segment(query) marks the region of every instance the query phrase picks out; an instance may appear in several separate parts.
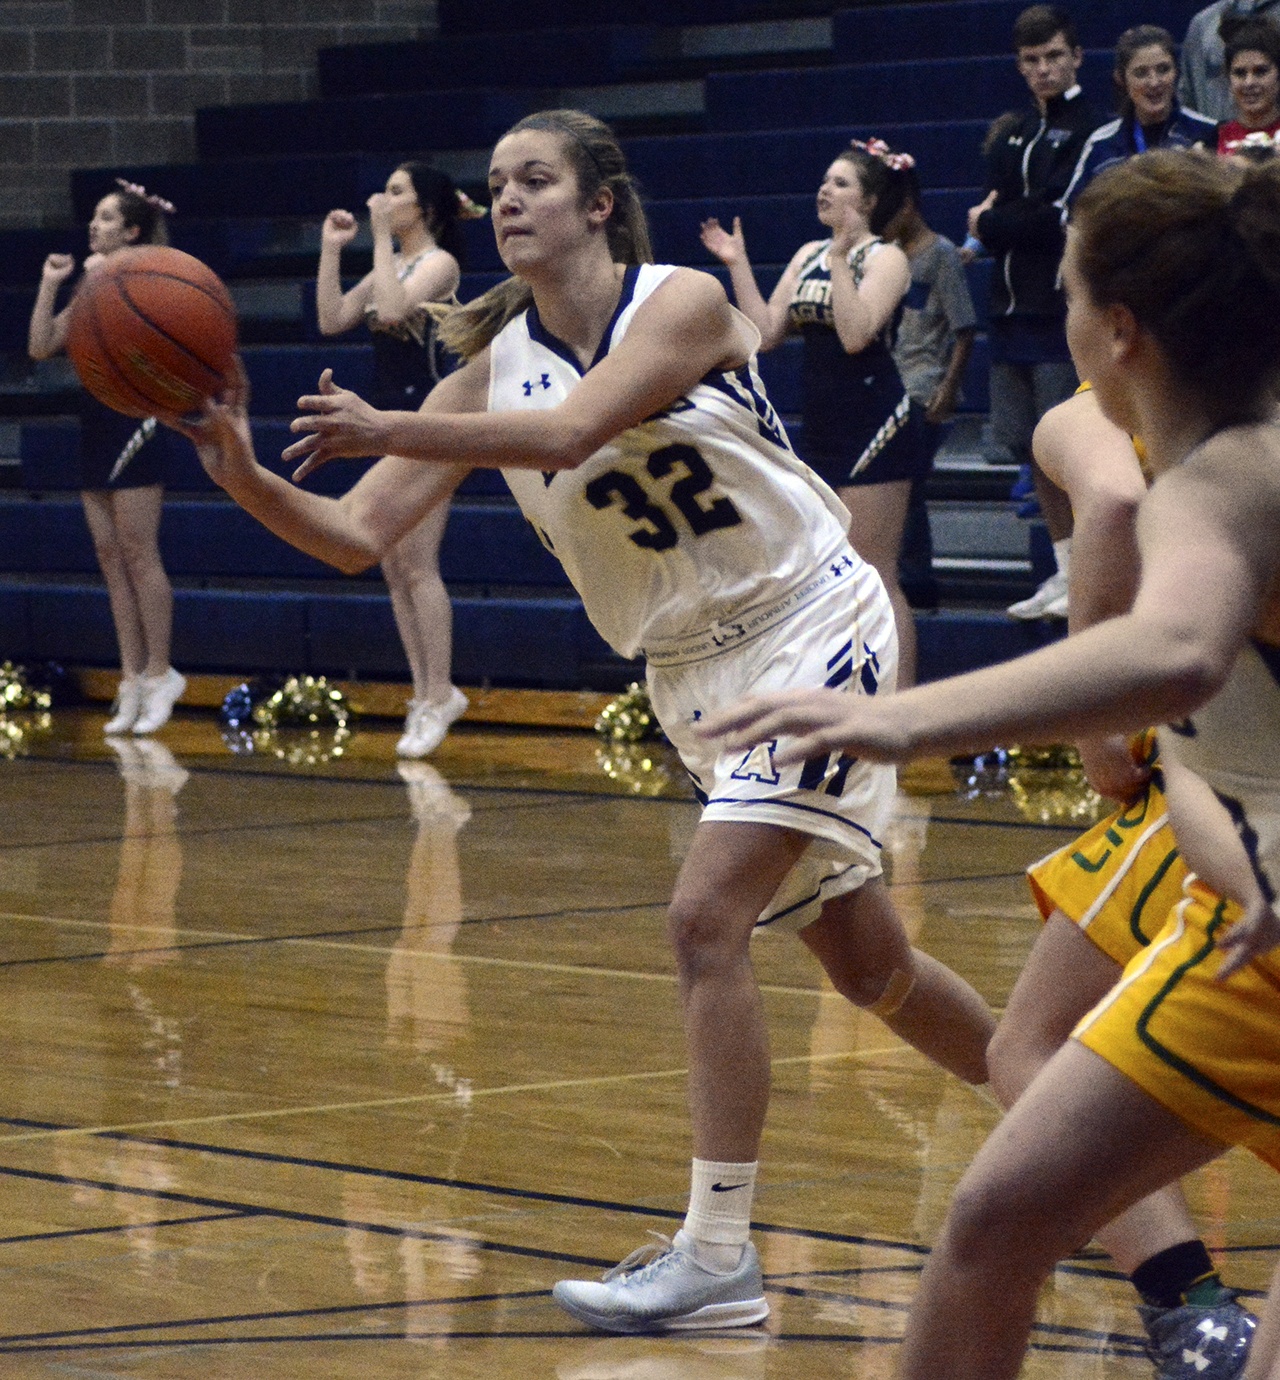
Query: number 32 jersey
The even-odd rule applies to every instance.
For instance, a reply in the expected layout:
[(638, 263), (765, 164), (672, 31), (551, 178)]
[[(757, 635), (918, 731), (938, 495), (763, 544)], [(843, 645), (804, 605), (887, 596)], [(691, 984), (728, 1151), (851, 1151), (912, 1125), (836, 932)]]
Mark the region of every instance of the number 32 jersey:
[[(848, 514), (834, 493), (795, 454), (750, 362), (737, 370), (711, 373), (660, 413), (614, 438), (578, 467), (545, 473), (525, 468), (503, 470), (505, 480), (545, 545), (559, 558), (600, 634), (624, 657), (715, 625), (793, 588), (816, 568), (846, 551)], [(532, 306), (505, 326), (492, 342), (489, 410), (548, 409), (562, 403), (584, 375), (573, 352), (544, 328)], [(620, 300), (593, 366), (621, 341), (641, 304), (675, 271), (670, 265), (628, 267)]]

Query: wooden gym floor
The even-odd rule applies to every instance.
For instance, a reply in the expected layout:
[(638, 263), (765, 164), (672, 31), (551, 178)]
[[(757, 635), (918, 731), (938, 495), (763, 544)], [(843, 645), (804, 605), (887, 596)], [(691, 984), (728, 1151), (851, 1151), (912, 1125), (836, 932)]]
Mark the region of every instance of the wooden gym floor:
[[(98, 709), (58, 713), (48, 730), (2, 736), (0, 891), (0, 1376), (194, 1377), (553, 1377), (557, 1380), (817, 1380), (889, 1376), (920, 1266), (958, 1176), (995, 1119), (989, 1100), (935, 1070), (833, 994), (793, 937), (763, 935), (755, 952), (772, 1028), (775, 1088), (755, 1218), (773, 1316), (764, 1330), (718, 1337), (614, 1338), (590, 1335), (554, 1307), (547, 1292), (559, 1276), (595, 1273), (682, 1217), (688, 1171), (683, 1059), (671, 966), (662, 941), (663, 905), (696, 814), (674, 765), (657, 755), (638, 792), (599, 769), (593, 735), (461, 727), (430, 763), (396, 771), (393, 727), (361, 728), (336, 758), (292, 763), (270, 751), (232, 755), (211, 715), (179, 717), (153, 745), (104, 745)], [(1001, 1005), (1037, 928), (1021, 869), (1073, 831), (1028, 821), (1009, 799), (964, 799), (941, 765), (913, 773), (892, 847), (895, 893), (918, 941)], [(1095, 1252), (1062, 1268), (1045, 1295), (1028, 1376), (1147, 1377), (1130, 1291)], [(1189, 1184), (1194, 1208), (1230, 1282), (1261, 1290), (1280, 1246), (1280, 1194), (1273, 1174), (1235, 1152)]]

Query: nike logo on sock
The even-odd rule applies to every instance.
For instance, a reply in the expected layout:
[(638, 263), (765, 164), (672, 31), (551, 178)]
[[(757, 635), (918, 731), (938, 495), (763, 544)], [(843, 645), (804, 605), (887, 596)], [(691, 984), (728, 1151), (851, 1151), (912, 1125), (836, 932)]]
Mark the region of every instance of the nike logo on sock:
[(727, 1185), (716, 1181), (711, 1187), (711, 1191), (715, 1193), (728, 1192), (748, 1186), (746, 1182)]

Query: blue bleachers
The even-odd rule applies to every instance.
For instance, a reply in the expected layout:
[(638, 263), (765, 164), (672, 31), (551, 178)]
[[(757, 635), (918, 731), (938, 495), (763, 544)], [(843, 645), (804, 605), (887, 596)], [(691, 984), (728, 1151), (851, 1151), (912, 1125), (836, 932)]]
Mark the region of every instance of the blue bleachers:
[[(907, 61), (1002, 54), (1009, 50), (1011, 32), (1017, 16), (1026, 6), (1023, 0), (949, 0), (943, 5), (932, 3), (872, 5), (838, 11), (833, 17), (833, 50), (836, 63)], [(1110, 48), (1123, 29), (1143, 23), (1162, 23), (1180, 40), (1192, 15), (1202, 7), (1199, 0), (1174, 0), (1155, 6), (1148, 0), (1077, 0), (1066, 7), (1075, 21), (1081, 43), (1087, 48)]]
[[(899, 123), (928, 116), (932, 121), (989, 120), (1006, 109), (1022, 108), (1026, 103), (1026, 87), (1009, 56), (992, 56), (747, 72), (712, 73), (706, 81), (706, 121), (709, 131), (731, 131), (751, 129)], [(1087, 51), (1081, 71), (1081, 83), (1101, 103), (1110, 90), (1111, 51)]]
[(526, 86), (535, 72), (538, 86), (599, 84), (626, 79), (663, 59), (669, 48), (669, 31), (654, 25), (617, 24), (575, 28), (547, 28), (528, 33), (443, 36), (429, 40), (346, 46), (321, 50), (318, 56), (319, 91), (324, 100), (359, 95), (416, 92), (462, 86)]
[[(558, 100), (564, 89), (695, 77), (675, 26), (815, 15), (831, 16), (829, 51), (707, 64), (704, 114), (683, 106), (676, 132), (633, 134), (623, 141), (649, 208), (657, 257), (723, 271), (697, 242), (700, 220), (741, 214), (762, 288), (768, 292), (797, 246), (820, 235), (813, 196), (824, 168), (850, 137), (881, 136), (918, 159), (930, 223), (956, 240), (982, 187), (981, 139), (995, 114), (1026, 105), (1026, 90), (1008, 54), (1009, 29), (1024, 0), (955, 0), (867, 5), (835, 12), (797, 0), (632, 0), (625, 11), (590, 0), (548, 0), (534, 16), (510, 0), (440, 0), (441, 35), (437, 40), (325, 50), (319, 61), (320, 100), (201, 110), (197, 123), (199, 161), (180, 165), (83, 170), (71, 179), (77, 226), (0, 236), (0, 350), (19, 355), (42, 258), (54, 249), (84, 254), (84, 223), (118, 172), (163, 192), (179, 206), (172, 238), (240, 287), (243, 301), (269, 303), (244, 321), (259, 458), (279, 471), (295, 401), (329, 364), (344, 385), (368, 391), (371, 356), (362, 330), (334, 342), (318, 338), (312, 285), (321, 217), (335, 205), (359, 211), (398, 160), (425, 152), (444, 156), (483, 186), (481, 149), (524, 112)], [(289, 547), (233, 507), (205, 476), (186, 440), (166, 434), (169, 487), (161, 541), (176, 587), (175, 660), (185, 668), (249, 673), (280, 669), (404, 678), (407, 670), (378, 572), (350, 579)], [(455, 607), (455, 673), (462, 681), (609, 688), (635, 676), (593, 633), (566, 580), (491, 471), (470, 476), (456, 499), (441, 558)], [(21, 490), (0, 491), (0, 654), (112, 665), (117, 652), (75, 485), (79, 428), (74, 416), (48, 415), (19, 420)], [(927, 677), (1027, 650), (1047, 634), (1003, 619), (945, 615), (920, 621), (921, 668)], [(1088, 52), (1082, 83), (1100, 110), (1110, 99), (1111, 44), (1123, 26), (1152, 18), (1181, 34), (1197, 0), (1079, 0), (1073, 5)], [(800, 344), (792, 339), (759, 361), (771, 398), (791, 418), (800, 399)], [(488, 221), (465, 226), (470, 260), (461, 295), (468, 299), (503, 275)], [(341, 494), (368, 463), (339, 461), (310, 477), (307, 488)], [(986, 342), (980, 335), (965, 384), (966, 409), (986, 410)], [(989, 263), (968, 270), (976, 302), (985, 302)], [(343, 259), (352, 274), (369, 262), (366, 242)], [(623, 129), (673, 129), (640, 114)], [(268, 332), (282, 304), (290, 335)]]

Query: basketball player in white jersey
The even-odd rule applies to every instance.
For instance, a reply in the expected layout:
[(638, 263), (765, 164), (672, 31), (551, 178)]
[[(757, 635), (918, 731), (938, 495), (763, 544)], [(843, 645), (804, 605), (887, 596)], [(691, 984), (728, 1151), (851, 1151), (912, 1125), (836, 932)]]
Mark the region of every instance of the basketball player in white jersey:
[(675, 1240), (650, 1259), (630, 1258), (601, 1281), (557, 1284), (558, 1303), (597, 1328), (624, 1332), (757, 1324), (769, 1311), (748, 1223), (769, 1086), (769, 1046), (748, 944), (757, 922), (794, 925), (840, 991), (949, 1070), (980, 1084), (993, 1020), (978, 994), (949, 970), (910, 946), (881, 877), (879, 840), (895, 794), (894, 772), (835, 754), (778, 770), (769, 745), (750, 752), (709, 752), (692, 730), (699, 717), (752, 689), (832, 685), (868, 695), (893, 691), (897, 640), (880, 578), (846, 543), (847, 510), (793, 453), (751, 367), (759, 336), (711, 277), (688, 269), (651, 266), (644, 218), (612, 132), (591, 117), (567, 110), (527, 117), (497, 144), (489, 170), (496, 237), (513, 278), (442, 320), (442, 339), (468, 361), (432, 392), (419, 413), (377, 412), (327, 379), (293, 427), (307, 434), (285, 454), (307, 470), (337, 454), (386, 456), (339, 501), (297, 490), (255, 463), (242, 409), (212, 405), (197, 438), (208, 471), (235, 499), (286, 540), (349, 571), (365, 567), (455, 487), (462, 467), (499, 467), (545, 544), (560, 558), (601, 634), (625, 657), (645, 652), (654, 707), (694, 780), (705, 807), (668, 912), (688, 1045), (694, 1159), (689, 1213)]
[[(1274, 393), (1280, 353), (1280, 163), (1245, 168), (1194, 153), (1161, 150), (1104, 170), (1076, 202), (1062, 268), (1072, 355), (1110, 421), (1143, 441), (1155, 481), (1138, 507), (1139, 581), (1131, 610), (1039, 653), (979, 673), (933, 684), (864, 710), (848, 698), (806, 691), (747, 704), (710, 722), (711, 740), (745, 747), (762, 740), (789, 742), (778, 756), (839, 749), (897, 762), (918, 753), (975, 750), (1005, 736), (1044, 741), (1159, 723), (1161, 755), (1192, 769), (1166, 777), (1169, 817), (1192, 878), (1166, 924), (1024, 1091), (963, 1178), (913, 1305), (900, 1373), (909, 1380), (1007, 1380), (1019, 1373), (1039, 1289), (1052, 1267), (1118, 1212), (1239, 1143), (1280, 1169), (1280, 616), (1280, 425)], [(1280, 1378), (1280, 1282), (1278, 1275), (1244, 1370), (1246, 1380)], [(1203, 1349), (1189, 1346), (1182, 1355), (1186, 1375), (1223, 1375)], [(1205, 781), (1226, 811), (1202, 795)]]

